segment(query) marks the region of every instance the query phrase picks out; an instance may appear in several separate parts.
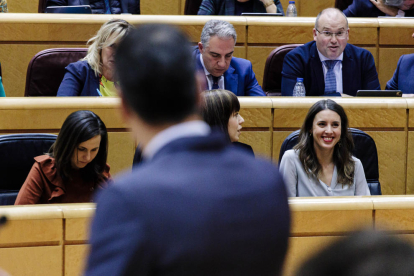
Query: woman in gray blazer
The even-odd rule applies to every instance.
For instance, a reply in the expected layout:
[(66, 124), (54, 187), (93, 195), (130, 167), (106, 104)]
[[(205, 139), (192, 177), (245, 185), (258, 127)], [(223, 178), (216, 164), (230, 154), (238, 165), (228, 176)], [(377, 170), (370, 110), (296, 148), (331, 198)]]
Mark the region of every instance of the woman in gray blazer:
[(280, 170), (284, 178), (289, 197), (333, 196), (370, 195), (369, 189), (366, 181), (363, 167), (361, 161), (352, 155), (352, 151), (354, 146), (352, 136), (348, 130), (348, 119), (344, 110), (340, 105), (331, 100), (321, 100), (316, 103), (310, 108), (300, 131), (298, 139), (298, 144), (291, 150), (286, 151), (281, 161)]

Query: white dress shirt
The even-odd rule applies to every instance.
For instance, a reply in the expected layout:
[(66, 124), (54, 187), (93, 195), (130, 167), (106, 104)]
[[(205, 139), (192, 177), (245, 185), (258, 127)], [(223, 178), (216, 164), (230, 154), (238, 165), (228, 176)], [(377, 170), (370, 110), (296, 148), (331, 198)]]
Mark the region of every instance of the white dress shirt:
[[(212, 90), (213, 81), (212, 76), (207, 70), (205, 67), (202, 57), (201, 53), (200, 55), (200, 60), (204, 70), (208, 84), (208, 90)], [(218, 83), (219, 89), (225, 89), (224, 83), (224, 79), (223, 75), (221, 76), (220, 77)]]

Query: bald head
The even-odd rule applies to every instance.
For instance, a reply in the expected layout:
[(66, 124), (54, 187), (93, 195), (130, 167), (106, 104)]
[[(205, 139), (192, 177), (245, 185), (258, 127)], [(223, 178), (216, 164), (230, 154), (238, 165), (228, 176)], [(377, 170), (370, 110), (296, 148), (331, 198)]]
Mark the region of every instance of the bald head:
[(346, 27), (348, 30), (348, 22), (347, 18), (344, 13), (340, 10), (335, 8), (328, 8), (323, 10), (317, 15), (315, 23), (315, 29), (319, 29), (319, 20), (321, 16), (322, 16), (326, 17), (329, 22), (329, 19), (337, 18), (339, 16), (343, 17), (345, 22), (346, 22)]

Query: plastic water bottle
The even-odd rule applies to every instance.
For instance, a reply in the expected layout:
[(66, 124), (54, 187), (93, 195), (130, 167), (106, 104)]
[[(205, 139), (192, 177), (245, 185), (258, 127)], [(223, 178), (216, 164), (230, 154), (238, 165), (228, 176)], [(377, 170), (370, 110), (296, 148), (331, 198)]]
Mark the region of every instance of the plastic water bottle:
[(293, 92), (293, 96), (296, 97), (302, 97), (306, 96), (305, 87), (303, 83), (303, 78), (297, 78), (297, 82), (294, 87)]
[(291, 17), (297, 17), (297, 10), (295, 5), (295, 1), (289, 1), (289, 4), (286, 11), (286, 16)]

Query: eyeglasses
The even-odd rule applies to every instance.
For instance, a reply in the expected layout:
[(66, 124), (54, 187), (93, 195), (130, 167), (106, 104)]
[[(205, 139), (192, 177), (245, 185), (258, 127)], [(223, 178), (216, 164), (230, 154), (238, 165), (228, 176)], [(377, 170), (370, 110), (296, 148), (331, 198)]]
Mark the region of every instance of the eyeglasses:
[(347, 31), (341, 31), (334, 33), (335, 32), (324, 31), (320, 32), (317, 28), (316, 31), (323, 35), (324, 37), (329, 38), (327, 37), (332, 38), (334, 34), (337, 38), (345, 38), (347, 33)]

